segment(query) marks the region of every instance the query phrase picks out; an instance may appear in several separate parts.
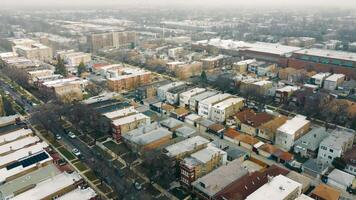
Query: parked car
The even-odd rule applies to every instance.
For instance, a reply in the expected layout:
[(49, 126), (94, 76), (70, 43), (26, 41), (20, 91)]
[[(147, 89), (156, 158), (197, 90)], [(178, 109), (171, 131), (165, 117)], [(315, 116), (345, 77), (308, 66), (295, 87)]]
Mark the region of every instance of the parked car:
[(136, 183), (135, 181), (134, 186), (137, 190), (141, 190), (142, 188), (141, 184), (137, 182)]
[(73, 132), (69, 131), (68, 136), (73, 139), (77, 138), (76, 137), (76, 136)]
[(57, 140), (61, 140), (63, 138), (58, 134), (55, 135), (56, 139)]
[(75, 156), (80, 157), (81, 156), (81, 152), (76, 148), (75, 147), (72, 151), (72, 152)]

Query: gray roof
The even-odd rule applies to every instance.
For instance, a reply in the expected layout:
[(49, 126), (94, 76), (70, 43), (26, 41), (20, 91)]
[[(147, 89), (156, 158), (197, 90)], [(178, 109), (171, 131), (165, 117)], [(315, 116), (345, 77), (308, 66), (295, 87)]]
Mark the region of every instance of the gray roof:
[(308, 170), (312, 171), (317, 174), (323, 174), (324, 172), (328, 167), (328, 165), (318, 161), (317, 159), (310, 159), (307, 161), (302, 165), (304, 169), (308, 169)]
[(295, 142), (295, 146), (296, 146), (310, 150), (315, 151), (318, 149), (319, 145), (323, 139), (324, 139), (331, 133), (328, 133), (324, 127), (319, 127), (313, 129), (306, 134), (300, 138)]
[(187, 137), (196, 133), (198, 131), (195, 129), (187, 126), (183, 126), (177, 129), (176, 130), (176, 134), (179, 136), (183, 137)]
[(230, 157), (233, 159), (239, 158), (247, 153), (243, 151), (236, 148), (231, 147), (226, 151), (229, 158)]
[(53, 165), (47, 165), (25, 175), (10, 181), (0, 186), (0, 198), (2, 198), (10, 196), (15, 192), (19, 191), (20, 190), (39, 183), (52, 177), (59, 174), (61, 172)]
[(141, 145), (145, 145), (160, 139), (167, 136), (172, 135), (172, 133), (168, 130), (164, 128), (159, 126), (157, 123), (154, 123), (147, 126), (139, 128), (129, 132), (128, 133), (123, 135), (123, 138), (133, 143)]
[(198, 120), (198, 124), (202, 125), (200, 126), (208, 127), (216, 123), (212, 121), (204, 118), (201, 118), (203, 119)]
[(192, 100), (200, 101), (209, 97), (217, 94), (219, 92), (215, 91), (207, 91), (205, 92), (204, 92), (200, 94), (196, 95), (192, 97)]
[(168, 118), (160, 122), (161, 125), (168, 128), (173, 128), (183, 125), (184, 123), (176, 119), (169, 117), (171, 118)]
[(228, 164), (220, 167), (216, 169), (210, 173), (198, 179), (194, 182), (192, 183), (193, 187), (206, 194), (211, 197), (215, 195), (217, 193), (222, 190), (236, 180), (243, 176), (247, 174), (249, 172), (242, 166), (242, 162), (240, 160), (236, 159)]

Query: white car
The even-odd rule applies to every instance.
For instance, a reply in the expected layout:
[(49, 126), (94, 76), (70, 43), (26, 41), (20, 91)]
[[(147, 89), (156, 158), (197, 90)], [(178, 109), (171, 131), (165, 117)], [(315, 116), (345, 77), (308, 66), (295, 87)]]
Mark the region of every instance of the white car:
[(78, 157), (81, 156), (81, 152), (76, 148), (75, 147), (72, 151), (73, 154)]
[(68, 135), (69, 137), (73, 139), (77, 137), (76, 136), (73, 132), (69, 132)]
[(57, 140), (61, 140), (62, 139), (60, 135), (59, 134), (55, 134), (57, 135), (55, 136)]

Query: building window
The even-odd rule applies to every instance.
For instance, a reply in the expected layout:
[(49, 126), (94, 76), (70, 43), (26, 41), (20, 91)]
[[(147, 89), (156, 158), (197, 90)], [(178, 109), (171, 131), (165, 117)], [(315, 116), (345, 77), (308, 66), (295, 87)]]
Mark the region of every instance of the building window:
[(327, 150), (327, 147), (323, 146), (319, 147), (323, 150)]
[(328, 156), (328, 159), (332, 160), (332, 157), (330, 156)]
[(333, 149), (329, 149), (330, 152), (333, 153)]

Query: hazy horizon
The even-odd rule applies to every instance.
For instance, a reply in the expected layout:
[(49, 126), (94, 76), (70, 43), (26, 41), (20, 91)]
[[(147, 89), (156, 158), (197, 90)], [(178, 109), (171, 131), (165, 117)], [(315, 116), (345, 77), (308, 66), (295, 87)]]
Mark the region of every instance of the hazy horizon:
[(29, 7), (33, 8), (40, 7), (82, 7), (98, 7), (118, 5), (133, 6), (147, 5), (154, 6), (168, 6), (172, 5), (179, 6), (213, 7), (215, 6), (219, 7), (244, 6), (256, 6), (260, 7), (265, 6), (290, 7), (296, 6), (303, 7), (319, 6), (321, 7), (356, 8), (356, 0), (300, 0), (296, 1), (282, 0), (248, 0), (247, 2), (244, 0), (103, 0), (62, 0), (58, 1), (54, 0), (0, 0), (0, 4), (1, 4), (3, 8), (10, 7)]

